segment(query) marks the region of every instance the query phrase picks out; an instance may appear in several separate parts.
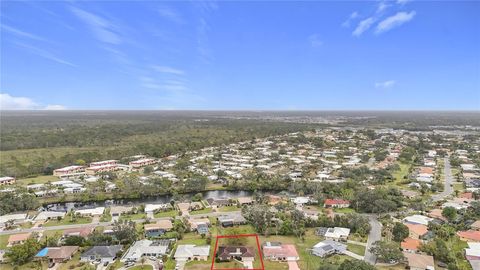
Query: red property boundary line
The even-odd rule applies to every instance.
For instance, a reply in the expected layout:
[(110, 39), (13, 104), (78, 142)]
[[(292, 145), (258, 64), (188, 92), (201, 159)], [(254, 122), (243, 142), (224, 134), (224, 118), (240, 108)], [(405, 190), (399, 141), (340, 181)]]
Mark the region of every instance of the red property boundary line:
[[(259, 238), (257, 234), (241, 234), (237, 235), (217, 235), (216, 238), (215, 248), (212, 260), (212, 262), (210, 270), (265, 270), (262, 254), (260, 247)], [(218, 245), (219, 239), (224, 238), (239, 238), (241, 237), (255, 237), (260, 260), (261, 264), (261, 268), (247, 268), (249, 269), (241, 268), (214, 268), (214, 266)]]

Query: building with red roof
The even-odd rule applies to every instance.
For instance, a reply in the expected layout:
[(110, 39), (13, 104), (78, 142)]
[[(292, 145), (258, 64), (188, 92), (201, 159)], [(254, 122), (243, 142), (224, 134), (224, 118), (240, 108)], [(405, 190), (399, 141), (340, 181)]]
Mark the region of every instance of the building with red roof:
[(460, 238), (462, 241), (473, 242), (480, 242), (480, 231), (477, 231), (470, 230), (466, 231), (461, 231), (457, 232), (457, 234)]
[(406, 252), (413, 253), (417, 252), (422, 242), (419, 240), (408, 237), (401, 242), (401, 249)]
[(263, 250), (264, 258), (269, 260), (276, 261), (297, 261), (299, 260), (299, 256), (297, 251), (294, 245), (286, 244), (282, 244), (278, 242), (266, 242), (263, 246)]
[(348, 208), (350, 205), (350, 201), (346, 200), (338, 199), (326, 199), (324, 203), (324, 207), (327, 208)]

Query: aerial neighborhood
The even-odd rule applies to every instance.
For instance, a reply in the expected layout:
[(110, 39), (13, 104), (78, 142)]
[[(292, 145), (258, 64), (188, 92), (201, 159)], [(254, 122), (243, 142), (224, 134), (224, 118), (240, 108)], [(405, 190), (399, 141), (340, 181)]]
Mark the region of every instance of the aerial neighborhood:
[(338, 126), (290, 133), (177, 153), (162, 157), (144, 154), (105, 160), (79, 160), (32, 178), (19, 178), (9, 175), (0, 177), (1, 210), (0, 221), (0, 268), (7, 269), (208, 269), (213, 265), (219, 269), (288, 269), (292, 270), (351, 269), (480, 269), (480, 134), (478, 129), (468, 127), (453, 129), (438, 127), (422, 130)]

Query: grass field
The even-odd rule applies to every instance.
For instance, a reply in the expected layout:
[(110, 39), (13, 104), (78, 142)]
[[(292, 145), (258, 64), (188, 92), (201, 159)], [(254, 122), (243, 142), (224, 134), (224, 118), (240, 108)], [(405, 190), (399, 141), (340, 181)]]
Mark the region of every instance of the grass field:
[(179, 215), (178, 211), (174, 210), (169, 210), (171, 211), (164, 211), (156, 213), (154, 215), (155, 218), (166, 217), (174, 217)]
[(231, 206), (227, 206), (218, 208), (217, 211), (222, 212), (227, 212), (238, 211), (242, 209), (240, 208), (239, 208), (235, 205)]
[(347, 247), (347, 251), (348, 250), (352, 252), (361, 256), (364, 256), (365, 254), (366, 247), (361, 245), (359, 245), (348, 243)]
[(8, 243), (8, 239), (10, 235), (0, 235), (0, 249), (2, 249), (6, 248), (6, 247)]
[(351, 208), (334, 208), (334, 210), (333, 208), (334, 212), (339, 213), (355, 213), (355, 210)]
[(150, 265), (139, 265), (135, 266), (127, 269), (132, 270), (151, 270), (154, 268)]
[(146, 214), (144, 213), (138, 213), (136, 214), (122, 214), (119, 219), (120, 220), (135, 220), (144, 219), (146, 218)]
[(92, 218), (90, 217), (78, 217), (73, 221), (72, 222), (69, 216), (65, 216), (65, 218), (64, 218), (59, 221), (55, 219), (49, 221), (42, 226), (47, 227), (48, 227), (64, 225), (79, 224), (88, 224), (92, 222)]
[(201, 210), (191, 211), (190, 214), (193, 215), (202, 214), (211, 213), (213, 210), (210, 208), (205, 208)]
[(396, 163), (400, 166), (400, 170), (395, 171), (393, 174), (394, 180), (393, 184), (400, 186), (401, 184), (401, 182), (405, 181), (404, 177), (408, 175), (409, 170), (411, 166), (411, 164), (406, 164), (399, 162)]
[(26, 186), (32, 184), (44, 184), (50, 182), (58, 181), (59, 179), (58, 177), (51, 175), (43, 175), (39, 176), (30, 178), (25, 178), (17, 180), (17, 183), (23, 186)]

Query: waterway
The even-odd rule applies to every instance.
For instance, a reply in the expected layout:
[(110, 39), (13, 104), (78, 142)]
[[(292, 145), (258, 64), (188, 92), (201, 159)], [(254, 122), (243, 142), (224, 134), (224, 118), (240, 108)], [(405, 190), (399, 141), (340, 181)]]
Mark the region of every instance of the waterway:
[[(98, 207), (106, 207), (114, 205), (134, 205), (132, 206), (143, 204), (159, 204), (170, 203), (173, 199), (173, 195), (162, 195), (156, 196), (134, 199), (124, 199), (100, 201), (82, 202), (71, 202), (55, 203), (49, 204), (44, 206), (45, 209), (51, 211), (69, 211), (72, 209), (84, 209)], [(217, 199), (220, 198), (236, 198), (241, 197), (252, 196), (254, 192), (241, 190), (237, 191), (225, 190), (216, 190), (212, 191), (208, 191), (191, 193), (181, 194), (177, 197), (177, 201), (189, 201), (196, 193), (201, 193), (204, 199), (213, 198)], [(264, 194), (271, 194), (268, 192), (264, 192)]]

